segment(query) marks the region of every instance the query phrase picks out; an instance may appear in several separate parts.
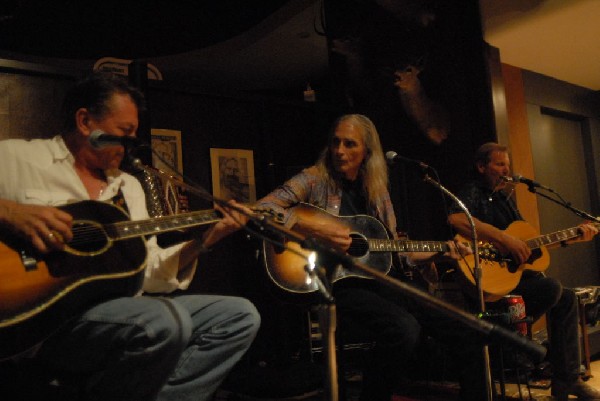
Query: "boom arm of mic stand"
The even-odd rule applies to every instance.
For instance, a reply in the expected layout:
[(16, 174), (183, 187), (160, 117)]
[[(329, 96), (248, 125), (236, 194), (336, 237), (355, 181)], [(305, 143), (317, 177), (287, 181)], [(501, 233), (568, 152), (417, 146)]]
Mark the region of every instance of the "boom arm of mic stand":
[(542, 346), (513, 331), (507, 330), (500, 326), (478, 318), (464, 311), (425, 292), (403, 282), (390, 277), (378, 270), (360, 263), (353, 262), (353, 268), (364, 272), (380, 282), (414, 299), (419, 302), (448, 316), (460, 322), (479, 333), (492, 340), (499, 340), (506, 343), (510, 343), (518, 347), (540, 362), (545, 355), (546, 349)]
[[(570, 203), (563, 200), (562, 202), (555, 199), (549, 196), (538, 191), (532, 191), (535, 193), (557, 204), (566, 208), (571, 211), (578, 216), (588, 220), (596, 222), (600, 222), (600, 219), (586, 212), (576, 208), (571, 205)], [(561, 198), (555, 191), (551, 190), (551, 192), (555, 194)]]

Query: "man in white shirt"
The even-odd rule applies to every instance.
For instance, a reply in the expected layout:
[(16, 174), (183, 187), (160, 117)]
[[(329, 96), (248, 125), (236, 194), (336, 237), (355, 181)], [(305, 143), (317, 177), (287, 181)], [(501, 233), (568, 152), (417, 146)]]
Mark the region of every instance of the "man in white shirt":
[[(222, 210), (224, 217), (205, 231), (201, 237), (163, 249), (157, 246), (155, 236), (141, 242), (146, 246), (138, 265), (121, 270), (126, 276), (135, 269), (143, 273), (143, 295), (125, 294), (118, 296), (109, 295), (97, 303), (80, 305), (81, 311), (35, 347), (35, 361), (58, 377), (77, 378), (83, 400), (208, 400), (235, 364), (248, 349), (258, 330), (260, 318), (254, 306), (245, 299), (225, 296), (168, 294), (188, 287), (194, 275), (198, 256), (224, 237), (240, 228), (247, 220), (241, 213)], [(89, 141), (90, 133), (99, 130), (118, 136), (134, 136), (138, 127), (138, 112), (143, 106), (143, 96), (119, 77), (96, 73), (74, 86), (65, 99), (62, 134), (51, 139), (0, 141), (0, 227), (9, 237), (22, 239), (40, 254), (54, 255), (58, 251), (71, 251), (70, 241), (81, 238), (81, 228), (73, 224), (77, 217), (58, 207), (76, 201), (114, 201), (127, 210), (130, 220), (148, 220), (144, 191), (136, 179), (118, 169), (124, 155), (124, 148), (119, 145), (94, 148)], [(50, 297), (49, 304), (64, 302), (73, 294), (102, 275), (91, 275), (80, 280), (74, 279), (72, 287)], [(126, 249), (117, 260), (100, 259), (108, 266), (106, 272), (115, 272), (114, 267), (129, 262)]]

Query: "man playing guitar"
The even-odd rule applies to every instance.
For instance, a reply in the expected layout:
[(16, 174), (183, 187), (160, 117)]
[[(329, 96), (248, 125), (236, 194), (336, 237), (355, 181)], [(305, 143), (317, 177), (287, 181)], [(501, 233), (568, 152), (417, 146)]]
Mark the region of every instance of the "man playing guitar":
[[(134, 177), (118, 169), (125, 152), (120, 144), (97, 147), (89, 140), (92, 132), (103, 132), (123, 138), (135, 137), (138, 126), (138, 112), (143, 106), (143, 95), (120, 77), (97, 73), (76, 84), (65, 97), (62, 134), (50, 139), (0, 141), (0, 234), (3, 242), (23, 242), (22, 252), (4, 247), (5, 254), (15, 255), (13, 263), (1, 263), (0, 335), (15, 333), (14, 344), (20, 345), (23, 339), (44, 330), (46, 325), (56, 325), (41, 342), (25, 351), (51, 377), (76, 382), (82, 400), (208, 400), (251, 344), (259, 327), (260, 319), (255, 307), (244, 298), (183, 293), (195, 273), (197, 256), (222, 238), (240, 227), (244, 217), (223, 210), (225, 216), (205, 231), (202, 237), (163, 249), (158, 246), (154, 236), (113, 241), (117, 236), (128, 237), (129, 230), (141, 225), (148, 216), (143, 188)], [(88, 218), (82, 219), (70, 213), (79, 204), (90, 212), (101, 212), (98, 219), (117, 216), (117, 222), (108, 224)], [(39, 305), (18, 301), (31, 297), (42, 300)], [(93, 245), (79, 250), (78, 245), (87, 241)], [(117, 290), (122, 282), (128, 283), (121, 294)], [(13, 280), (8, 276), (12, 272), (20, 278)], [(35, 283), (28, 292), (27, 282)], [(46, 288), (61, 288), (56, 293)]]
[[(569, 394), (575, 395), (582, 400), (600, 400), (600, 392), (582, 381), (580, 375), (580, 360), (577, 300), (575, 293), (571, 289), (563, 288), (560, 282), (537, 271), (525, 270), (521, 279), (513, 293), (523, 296), (527, 312), (535, 321), (547, 313), (551, 344), (549, 355), (553, 370), (552, 393), (558, 400), (567, 400)], [(494, 143), (486, 143), (479, 148), (475, 155), (475, 169), (479, 179), (469, 183), (459, 192), (459, 196), (474, 218), (479, 241), (488, 241), (503, 254), (511, 256), (518, 266), (527, 263), (532, 253), (532, 249), (524, 240), (511, 235), (505, 231), (510, 224), (516, 221), (523, 220), (511, 196), (512, 192), (504, 191), (507, 185), (505, 178), (510, 174), (510, 161), (507, 147)], [(471, 228), (467, 216), (455, 204), (449, 215), (449, 223), (463, 236), (470, 237)], [(578, 228), (578, 236), (565, 242), (589, 241), (599, 232), (593, 224), (583, 223)]]

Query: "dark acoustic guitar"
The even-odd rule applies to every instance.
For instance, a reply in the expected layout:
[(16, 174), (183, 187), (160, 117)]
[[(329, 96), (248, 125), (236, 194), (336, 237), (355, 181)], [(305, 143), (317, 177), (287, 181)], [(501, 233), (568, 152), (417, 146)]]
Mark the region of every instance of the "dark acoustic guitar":
[[(352, 241), (348, 254), (356, 259), (359, 263), (367, 265), (385, 274), (391, 269), (392, 261), (392, 252), (448, 252), (448, 243), (440, 241), (419, 241), (390, 239), (386, 227), (377, 219), (367, 215), (343, 216), (335, 216), (320, 208), (309, 204), (301, 203), (293, 207), (292, 212), (300, 219), (311, 221), (318, 221), (330, 225), (350, 228)], [(284, 238), (285, 247), (275, 245), (263, 240), (263, 249), (264, 261), (269, 278), (279, 287), (293, 293), (310, 293), (318, 290), (317, 283), (307, 280), (307, 274), (305, 269), (311, 250), (303, 249), (299, 243), (288, 241)], [(332, 278), (332, 282), (348, 277), (371, 278), (368, 274), (361, 271), (340, 267), (336, 269)]]
[(26, 351), (46, 338), (60, 327), (63, 323), (94, 303), (122, 296), (132, 296), (141, 289), (147, 257), (144, 236), (217, 222), (221, 217), (215, 210), (199, 211), (131, 222), (126, 213), (119, 208), (110, 204), (96, 201), (83, 201), (60, 207), (74, 217), (72, 230), (74, 238), (66, 244), (65, 250), (39, 255), (6, 232), (0, 233), (0, 360)]
[[(502, 255), (489, 243), (481, 243), (480, 247), (491, 250), (500, 257), (481, 261), (480, 266), (482, 270), (481, 285), (485, 300), (491, 302), (496, 301), (508, 294), (518, 285), (524, 270), (545, 271), (551, 262), (547, 246), (563, 242), (581, 236), (580, 227), (574, 227), (539, 236), (537, 230), (525, 221), (514, 221), (504, 231), (508, 234), (523, 240), (532, 251), (531, 255), (527, 261), (519, 266), (509, 255)], [(466, 287), (467, 292), (474, 294), (476, 289), (473, 272), (474, 262), (473, 255), (469, 255), (458, 262), (459, 277)], [(463, 237), (457, 235), (456, 240), (465, 241)], [(594, 223), (598, 228), (600, 224)]]

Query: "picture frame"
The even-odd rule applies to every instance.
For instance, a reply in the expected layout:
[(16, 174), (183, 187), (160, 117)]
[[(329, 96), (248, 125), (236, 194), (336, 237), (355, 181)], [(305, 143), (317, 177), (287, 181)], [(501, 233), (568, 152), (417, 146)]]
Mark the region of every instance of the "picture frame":
[[(179, 177), (183, 174), (182, 148), (181, 137), (181, 131), (166, 129), (160, 129), (152, 128), (151, 133), (152, 161), (152, 166), (172, 176)], [(159, 156), (156, 155), (157, 152)]]
[(226, 201), (233, 199), (241, 203), (248, 204), (252, 204), (256, 202), (256, 190), (254, 170), (253, 150), (237, 149), (210, 148), (210, 154), (212, 177), (212, 184), (213, 196)]

